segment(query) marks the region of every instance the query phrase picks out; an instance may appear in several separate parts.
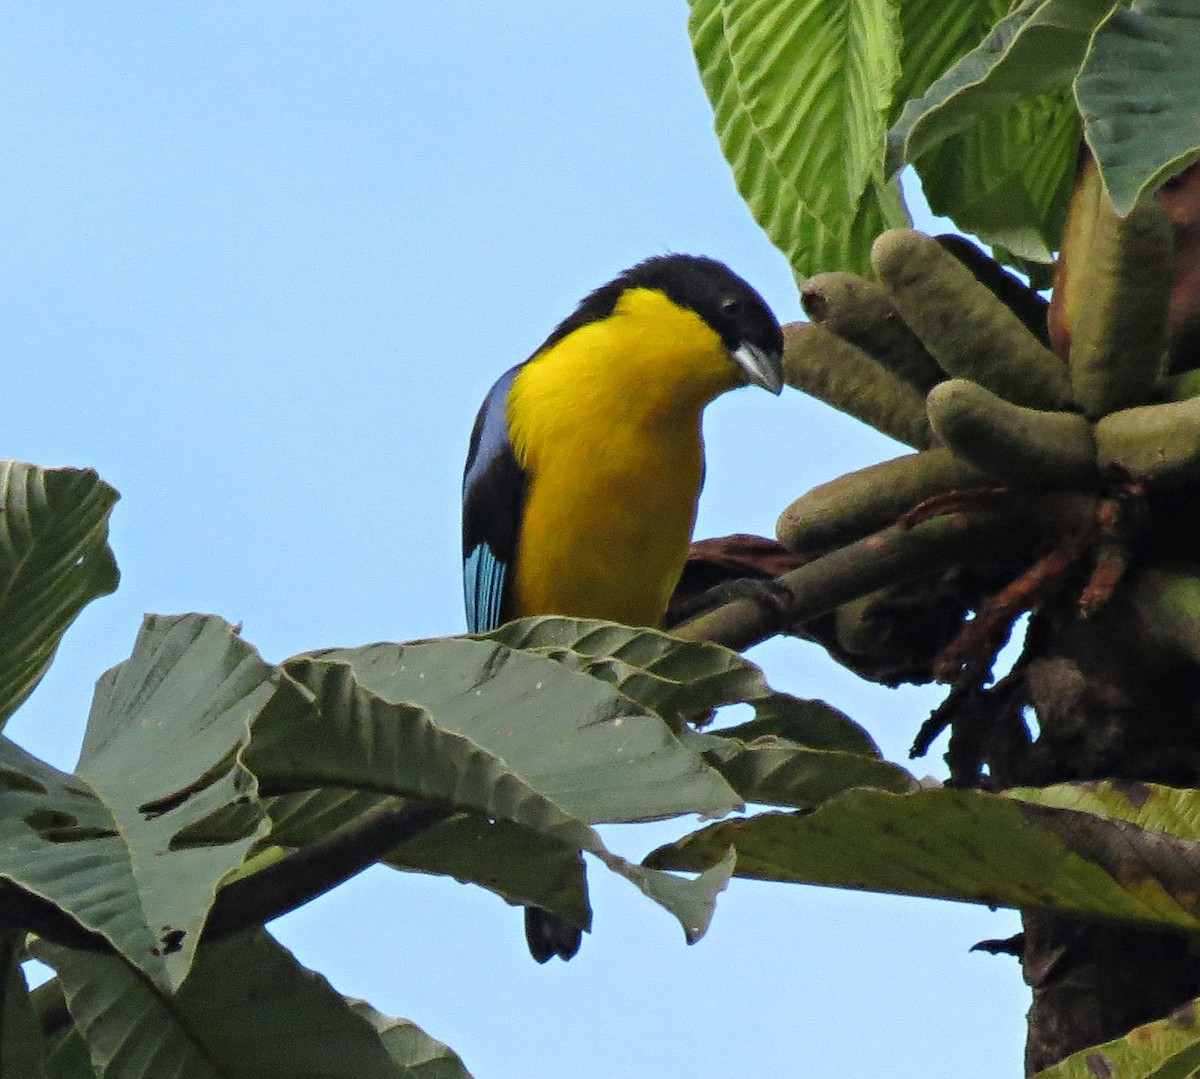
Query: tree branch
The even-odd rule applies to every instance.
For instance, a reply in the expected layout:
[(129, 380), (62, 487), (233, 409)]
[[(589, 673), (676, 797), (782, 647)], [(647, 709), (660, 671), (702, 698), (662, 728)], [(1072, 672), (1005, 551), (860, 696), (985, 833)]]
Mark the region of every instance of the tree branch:
[[(203, 930), (204, 939), (219, 939), (275, 919), (336, 886), (379, 860), (390, 851), (451, 816), (454, 811), (427, 803), (398, 803), (394, 799), (368, 811), (250, 876), (235, 880), (219, 891)], [(112, 951), (111, 943), (101, 934), (88, 929), (51, 902), (0, 881), (0, 929), (13, 928), (31, 932), (64, 947), (88, 951)]]
[(390, 801), (368, 811), (257, 872), (232, 882), (219, 892), (205, 926), (204, 939), (219, 939), (271, 920), (298, 907), (329, 890), (381, 859), (385, 854), (451, 816), (453, 811), (428, 803), (397, 803)]
[(991, 564), (1027, 555), (1046, 534), (1073, 535), (1091, 526), (1095, 517), (1096, 499), (1066, 491), (1041, 495), (1013, 494), (1003, 505), (965, 503), (951, 511), (910, 524), (896, 524), (822, 556), (770, 582), (748, 584), (745, 595), (670, 630), (674, 635), (690, 640), (712, 641), (740, 651), (790, 627), (817, 617), (853, 599), (889, 585), (917, 579), (966, 558)]

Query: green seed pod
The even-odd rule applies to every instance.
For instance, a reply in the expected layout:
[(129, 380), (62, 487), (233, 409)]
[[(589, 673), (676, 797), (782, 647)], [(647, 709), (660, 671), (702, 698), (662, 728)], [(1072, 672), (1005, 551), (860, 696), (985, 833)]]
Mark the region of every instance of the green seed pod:
[(949, 375), (972, 379), (1015, 403), (1041, 408), (1058, 408), (1070, 402), (1070, 382), (1064, 365), (1024, 325), (1019, 318), (935, 239), (910, 229), (884, 231), (874, 243), (871, 256), (873, 266), (891, 292), (898, 310), (940, 365)]
[(783, 511), (777, 522), (777, 538), (789, 548), (808, 555), (816, 555), (850, 543), (890, 525), (904, 513), (929, 498), (956, 490), (992, 486), (994, 481), (944, 447), (936, 447), (883, 462), (843, 475), (804, 494)]
[(1167, 352), (1166, 318), (1173, 277), (1172, 228), (1163, 208), (1154, 197), (1144, 199), (1124, 218), (1118, 217), (1106, 193), (1100, 192), (1086, 250), (1070, 252), (1072, 268), (1082, 264), (1086, 273), (1086, 295), (1072, 310), (1069, 367), (1075, 402), (1092, 418), (1147, 402), (1165, 368)]
[(807, 280), (801, 292), (802, 306), (813, 322), (825, 326), (842, 339), (856, 345), (923, 395), (946, 375), (897, 312), (885, 285), (840, 270), (815, 275)]
[(784, 327), (784, 378), (787, 383), (862, 421), (905, 444), (918, 448), (929, 445), (932, 436), (921, 395), (861, 350), (823, 327), (809, 323), (793, 323)]
[(976, 279), (986, 287), (1020, 319), (1023, 325), (1044, 345), (1049, 346), (1047, 319), (1048, 303), (1040, 294), (965, 237), (957, 234), (941, 234), (936, 237), (937, 242), (968, 268)]
[(1200, 479), (1200, 397), (1192, 397), (1181, 401), (1135, 407), (1110, 414), (1097, 422), (1095, 432), (1100, 465), (1121, 467), (1135, 478), (1166, 486)]
[(1096, 475), (1096, 447), (1088, 420), (1075, 412), (1035, 410), (1010, 403), (975, 382), (954, 378), (935, 387), (928, 396), (927, 409), (934, 431), (956, 454), (1000, 481), (1020, 487), (1051, 487), (1075, 485)]

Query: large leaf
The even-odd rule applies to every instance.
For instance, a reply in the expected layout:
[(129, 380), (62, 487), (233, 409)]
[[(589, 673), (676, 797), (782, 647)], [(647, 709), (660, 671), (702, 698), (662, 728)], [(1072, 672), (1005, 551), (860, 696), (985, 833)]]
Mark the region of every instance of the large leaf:
[(1113, 0), (1027, 0), (1013, 12), (998, 22), (982, 42), (936, 79), (920, 97), (910, 101), (889, 134), (888, 171), (892, 173), (954, 135), (971, 129), (993, 114), (1006, 111), (1022, 99), (1068, 86), (1078, 71), (1094, 31), (1113, 7)]
[(120, 837), (113, 813), (78, 778), (59, 772), (0, 736), (0, 876), (35, 896), (43, 897), (65, 911), (82, 926), (105, 936), (114, 946), (135, 961), (151, 954), (163, 944), (147, 923), (140, 904), (127, 847)]
[[(103, 675), (97, 686), (77, 773), (111, 811), (126, 849), (125, 862), (142, 916), (157, 938), (156, 946), (133, 960), (156, 979), (177, 988), (186, 976), (197, 939), (222, 878), (237, 867), (267, 825), (257, 801), (255, 778), (239, 759), (250, 738), (251, 723), (275, 693), (280, 676), (229, 625), (216, 618), (190, 615), (146, 618), (130, 659)], [(190, 841), (187, 835), (203, 821), (206, 832), (203, 842)]]
[(713, 107), (718, 137), (739, 189), (757, 220), (801, 277), (828, 268), (864, 269), (866, 252), (875, 234), (908, 220), (896, 188), (882, 185), (881, 171), (884, 134), (898, 70), (898, 37), (894, 4), (883, 0), (693, 0), (689, 28), (701, 79)]
[[(409, 1021), (385, 1016), (363, 1000), (346, 999), (345, 1004), (375, 1030), (384, 1049), (393, 1062), (403, 1067), (403, 1075), (418, 1079), (469, 1079), (469, 1075), (457, 1054), (443, 1043), (433, 1038)], [(37, 1021), (48, 1029), (46, 1036), (36, 1026), (29, 1034), (30, 1045), (36, 1048), (47, 1046), (49, 1073), (55, 1079), (91, 1079), (95, 1076), (87, 1046), (70, 1016), (59, 979), (54, 978), (40, 986), (33, 996), (37, 1004)], [(17, 1066), (0, 1074), (18, 1079), (37, 1079), (44, 1074), (24, 1059), (16, 1059)], [(332, 1010), (336, 1013), (340, 1011), (334, 1003)]]
[(1192, 0), (1139, 0), (1131, 11), (1119, 7), (1097, 33), (1076, 84), (1079, 109), (1086, 120), (1084, 135), (1098, 162), (1108, 192), (1119, 214), (1128, 213), (1145, 190), (1151, 190), (1200, 157), (1200, 132), (1195, 121), (1200, 109), (1200, 7)]
[(666, 719), (676, 731), (686, 722), (729, 703), (746, 703), (755, 708), (757, 724), (771, 724), (773, 734), (784, 734), (792, 742), (818, 749), (840, 750), (877, 755), (878, 751), (868, 733), (841, 712), (820, 701), (802, 700), (769, 688), (759, 667), (733, 650), (708, 642), (684, 641), (662, 632), (591, 620), (556, 617), (534, 617), (511, 622), (485, 636), (521, 651), (539, 653), (615, 686), (628, 697)]
[(1068, 91), (1062, 91), (1022, 100), (1005, 111), (984, 117), (973, 129), (954, 136), (920, 158), (915, 165), (933, 213), (951, 217), (959, 227), (1023, 259), (1045, 264), (1059, 245), (1078, 154), (1080, 121)]
[[(397, 869), (450, 876), (463, 883), (474, 883), (491, 890), (513, 904), (534, 905), (557, 912), (582, 927), (592, 922), (583, 863), (577, 845), (502, 819), (463, 812), (433, 825), (388, 852), (383, 863)], [(369, 793), (323, 788), (267, 799), (264, 804), (273, 821), (270, 843), (285, 847), (301, 846), (360, 816), (387, 798)]]
[[(718, 817), (738, 807), (741, 801), (718, 774), (679, 742), (662, 717), (600, 679), (571, 668), (538, 651), (527, 652), (484, 638), (450, 638), (437, 641), (372, 645), (357, 649), (325, 651), (287, 662), (289, 672), (315, 665), (348, 664), (360, 686), (386, 701), (419, 704), (428, 710), (441, 728), (454, 732), (499, 758), (516, 775), (567, 812), (589, 823), (654, 820), (689, 812)], [(665, 698), (678, 708), (678, 695)]]
[(1035, 1079), (1094, 1079), (1105, 1076), (1122, 1079), (1191, 1079), (1200, 1067), (1200, 1001), (1192, 1001), (1180, 1008), (1169, 1017), (1140, 1026), (1124, 1037), (1074, 1053), (1057, 1064), (1038, 1073)]
[(1012, 0), (905, 0), (898, 5), (901, 34), (901, 71), (889, 120), (893, 124), (909, 100), (923, 94), (932, 83), (968, 52), (976, 47), (997, 21), (1009, 12)]
[[(272, 695), (279, 675), (217, 618), (147, 618), (131, 658), (99, 680), (78, 774), (66, 775), (0, 738), (0, 875), (30, 894), (47, 899), (83, 927), (100, 934), (163, 989), (176, 988), (186, 976), (195, 944), (221, 878), (237, 867), (264, 824), (255, 803), (253, 778), (238, 761), (238, 750), (248, 741), (251, 718)], [(203, 819), (210, 834), (202, 845), (179, 838)]]
[(397, 847), (384, 857), (393, 866), (449, 875), (483, 885), (514, 902), (534, 902), (588, 928), (590, 922), (580, 850), (608, 855), (598, 834), (588, 824), (555, 804), (513, 771), (507, 763), (458, 732), (441, 728), (427, 710), (416, 704), (384, 700), (358, 683), (349, 664), (316, 662), (304, 658), (288, 661), (295, 691), (285, 689), (257, 725), (247, 759), (268, 796), (265, 803), (272, 820), (271, 845), (302, 846), (354, 821), (375, 807), (418, 800), (461, 811)]
[(785, 740), (767, 737), (749, 743), (707, 735), (708, 757), (747, 802), (811, 809), (844, 790), (856, 787), (869, 787), (901, 793), (917, 789), (918, 782), (901, 767), (869, 755), (840, 751), (818, 750), (792, 744)]
[[(536, 837), (530, 855), (557, 868), (548, 907), (573, 918), (586, 911), (570, 850), (586, 850), (676, 914), (691, 940), (707, 926), (697, 922), (697, 903), (711, 912), (711, 898), (719, 888), (713, 875), (689, 882), (634, 865), (607, 849), (589, 823), (615, 819), (651, 819), (687, 812), (726, 813), (740, 802), (717, 772), (679, 743), (664, 721), (609, 684), (537, 652), (524, 653), (485, 639), (454, 638), (403, 645), (386, 644), (300, 656), (285, 665), (297, 688), (290, 701), (284, 692), (259, 720), (246, 760), (268, 793), (340, 788), (422, 800), (513, 825)], [(477, 847), (479, 833), (463, 827), (456, 834), (472, 843), (443, 860), (460, 879), (476, 879), (515, 899), (524, 889), (519, 879), (496, 867), (495, 850)], [(525, 842), (519, 830), (504, 833), (516, 847)], [(424, 868), (439, 868), (426, 847)]]
[(119, 495), (91, 470), (46, 470), (12, 460), (0, 462), (0, 726), (38, 684), (68, 626), (90, 600), (114, 591), (118, 582), (117, 566), (107, 542), (108, 516)]
[(732, 846), (738, 853), (738, 876), (846, 887), (1142, 922), (1194, 930), (1200, 927), (1200, 842), (1141, 829), (1121, 820), (1106, 820), (1089, 813), (1027, 804), (1012, 798), (975, 791), (940, 789), (897, 794), (861, 789), (841, 793), (807, 814), (766, 813), (753, 818), (714, 825), (653, 853), (646, 863), (662, 868), (698, 869), (719, 859)]
[[(307, 1077), (314, 1079), (426, 1079), (439, 1073), (429, 1070), (428, 1043), (410, 1043), (416, 1052), (408, 1062), (398, 1058), (403, 1045), (336, 993), (323, 978), (299, 965), (291, 954), (262, 930), (253, 930), (198, 949), (192, 975), (175, 995), (164, 995), (116, 956), (74, 951), (40, 941), (34, 953), (57, 971), (74, 1023), (88, 1046), (97, 1073), (107, 1079), (257, 1079)], [(456, 1078), (467, 1074), (460, 1069), (441, 1073)]]
[(582, 847), (594, 842), (592, 830), (537, 790), (492, 753), (469, 738), (436, 722), (421, 704), (386, 699), (362, 686), (350, 664), (300, 658), (287, 661), (288, 674), (312, 696), (314, 708), (301, 711), (272, 707), (257, 725), (246, 759), (267, 793), (341, 787), (345, 790), (424, 799), (455, 809), (464, 808), (529, 827)]

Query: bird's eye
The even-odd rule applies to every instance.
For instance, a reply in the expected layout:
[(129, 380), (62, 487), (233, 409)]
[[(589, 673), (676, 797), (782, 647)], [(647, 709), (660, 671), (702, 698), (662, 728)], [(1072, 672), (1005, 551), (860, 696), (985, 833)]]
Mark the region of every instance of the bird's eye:
[(721, 300), (720, 305), (720, 310), (724, 316), (734, 317), (744, 313), (746, 309), (745, 303), (738, 298), (730, 296)]

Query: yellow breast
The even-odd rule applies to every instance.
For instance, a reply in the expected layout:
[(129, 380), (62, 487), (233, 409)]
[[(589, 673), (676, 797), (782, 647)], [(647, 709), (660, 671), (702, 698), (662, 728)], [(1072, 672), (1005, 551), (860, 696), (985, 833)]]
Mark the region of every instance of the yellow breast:
[(582, 327), (525, 366), (514, 382), (507, 412), (515, 455), (530, 477), (520, 537), (514, 588), (514, 615), (552, 613), (602, 618), (640, 625), (658, 625), (684, 565), (703, 474), (703, 451), (700, 427), (702, 409), (713, 397), (737, 384), (737, 375), (718, 336), (693, 312), (678, 307), (658, 291), (634, 290), (623, 294), (612, 316)]

